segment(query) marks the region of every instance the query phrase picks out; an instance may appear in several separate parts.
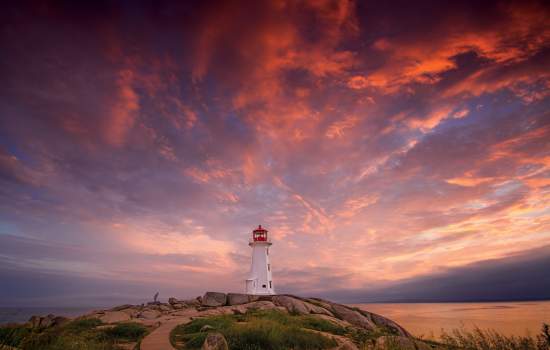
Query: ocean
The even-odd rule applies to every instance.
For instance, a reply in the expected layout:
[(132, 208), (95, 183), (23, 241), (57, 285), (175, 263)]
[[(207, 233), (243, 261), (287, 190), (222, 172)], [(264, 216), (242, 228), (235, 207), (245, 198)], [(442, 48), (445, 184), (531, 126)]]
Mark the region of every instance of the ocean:
[(29, 318), (34, 315), (44, 315), (53, 314), (57, 316), (74, 317), (87, 313), (98, 308), (90, 307), (0, 307), (0, 324), (11, 323), (22, 323), (28, 321)]
[(449, 331), (453, 329), (462, 328), (470, 330), (477, 326), (482, 329), (492, 329), (504, 335), (529, 335), (533, 336), (539, 333), (544, 322), (550, 324), (550, 301), (529, 301), (527, 302), (487, 302), (465, 303), (405, 303), (385, 304), (381, 303), (367, 304), (354, 304), (359, 308), (379, 314), (396, 321), (415, 336), (436, 339), (440, 336), (442, 330)]

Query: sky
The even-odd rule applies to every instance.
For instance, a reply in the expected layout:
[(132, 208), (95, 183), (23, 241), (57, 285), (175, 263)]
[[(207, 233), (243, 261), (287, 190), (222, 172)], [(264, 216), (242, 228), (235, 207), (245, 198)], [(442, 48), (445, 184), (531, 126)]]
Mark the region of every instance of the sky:
[(550, 298), (550, 124), (550, 8), (543, 1), (310, 1), (23, 1), (4, 4), (0, 18), (0, 304), (4, 305), (84, 305), (148, 300), (158, 291), (161, 298), (198, 296), (208, 290), (241, 292), (249, 269), (251, 249), (247, 245), (251, 230), (260, 223), (268, 229), (273, 245), (270, 253), (276, 291), (326, 297), (341, 301), (404, 300), (489, 300)]

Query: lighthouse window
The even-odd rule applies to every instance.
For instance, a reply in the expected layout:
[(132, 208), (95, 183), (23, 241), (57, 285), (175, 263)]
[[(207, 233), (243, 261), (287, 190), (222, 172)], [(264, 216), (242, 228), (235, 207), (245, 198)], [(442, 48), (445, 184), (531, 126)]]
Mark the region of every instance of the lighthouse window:
[(264, 284), (261, 286), (264, 288), (266, 288), (266, 285)]
[(269, 285), (271, 289), (272, 287), (272, 281), (269, 281)]
[(268, 271), (270, 271), (270, 264), (268, 264)]

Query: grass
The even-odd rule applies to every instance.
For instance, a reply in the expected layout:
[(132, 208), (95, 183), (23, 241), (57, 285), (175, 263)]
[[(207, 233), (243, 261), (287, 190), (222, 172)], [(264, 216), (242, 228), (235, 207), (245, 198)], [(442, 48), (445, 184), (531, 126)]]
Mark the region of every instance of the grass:
[(103, 323), (98, 319), (79, 319), (57, 327), (53, 327), (41, 330), (32, 329), (24, 325), (7, 327), (0, 328), (0, 350), (3, 345), (12, 346), (22, 350), (114, 350), (119, 348), (118, 345), (122, 343), (139, 343), (146, 334), (147, 330), (143, 325), (135, 323), (120, 323), (111, 328), (97, 328)]
[(483, 350), (550, 350), (550, 328), (548, 324), (543, 324), (541, 331), (536, 337), (526, 336), (505, 336), (493, 330), (483, 330), (477, 327), (471, 331), (460, 329), (456, 329), (449, 333), (442, 331), (441, 340), (441, 345), (448, 349)]
[(311, 331), (316, 330), (338, 335), (343, 335), (347, 331), (343, 327), (333, 324), (332, 322), (306, 315), (294, 316), (275, 310), (249, 312), (243, 315), (224, 315), (197, 319), (187, 324), (178, 326), (172, 331), (171, 338), (173, 345), (179, 349), (200, 349), (208, 333), (199, 331), (206, 325), (212, 326), (214, 330), (223, 334), (227, 340), (230, 349), (241, 350), (274, 350), (293, 349), (297, 350), (316, 349), (325, 349), (337, 346), (336, 340)]

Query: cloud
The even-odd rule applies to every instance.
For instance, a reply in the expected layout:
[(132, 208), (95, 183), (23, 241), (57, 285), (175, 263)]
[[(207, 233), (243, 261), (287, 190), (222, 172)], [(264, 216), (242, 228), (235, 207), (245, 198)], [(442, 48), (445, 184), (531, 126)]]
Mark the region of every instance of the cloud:
[(140, 291), (162, 290), (240, 289), (248, 267), (250, 229), (260, 223), (268, 227), (273, 239), (273, 270), (281, 290), (323, 293), (331, 282), (360, 290), (465, 267), (482, 268), (477, 262), (503, 258), (549, 244), (548, 151), (548, 7), (539, 2), (446, 3), (434, 2), (398, 4), (347, 1), (257, 2), (245, 8), (234, 2), (214, 3), (206, 1), (199, 4), (164, 2), (153, 4), (13, 4), (4, 8), (5, 28), (1, 33), (3, 83), (0, 89), (0, 240), (4, 245), (2, 259), (20, 279), (6, 295), (25, 287), (30, 275), (56, 275), (61, 282), (76, 278), (81, 285), (98, 284), (107, 296), (140, 282)]
[(550, 279), (546, 271), (550, 258), (547, 246), (499, 259), (483, 261), (457, 268), (453, 268), (434, 274), (415, 278), (390, 284), (385, 287), (361, 290), (347, 290), (323, 292), (323, 295), (339, 300), (358, 302), (453, 302), (486, 301), (539, 300), (546, 300), (549, 296)]

